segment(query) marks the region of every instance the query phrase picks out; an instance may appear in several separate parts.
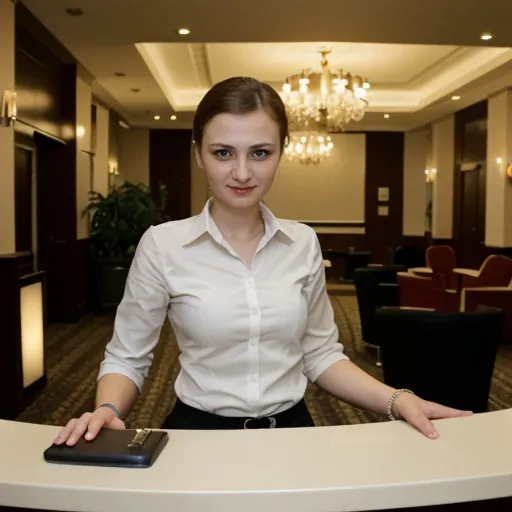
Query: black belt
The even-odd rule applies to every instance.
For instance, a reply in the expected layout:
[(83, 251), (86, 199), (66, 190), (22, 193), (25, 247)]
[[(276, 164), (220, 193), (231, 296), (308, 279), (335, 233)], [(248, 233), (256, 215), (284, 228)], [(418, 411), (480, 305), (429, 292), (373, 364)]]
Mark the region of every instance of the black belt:
[(289, 409), (273, 415), (258, 417), (241, 417), (221, 416), (205, 411), (197, 409), (184, 403), (178, 398), (176, 402), (175, 408), (179, 410), (191, 418), (204, 423), (216, 425), (220, 427), (234, 429), (265, 429), (291, 426), (307, 411), (307, 407), (303, 399)]

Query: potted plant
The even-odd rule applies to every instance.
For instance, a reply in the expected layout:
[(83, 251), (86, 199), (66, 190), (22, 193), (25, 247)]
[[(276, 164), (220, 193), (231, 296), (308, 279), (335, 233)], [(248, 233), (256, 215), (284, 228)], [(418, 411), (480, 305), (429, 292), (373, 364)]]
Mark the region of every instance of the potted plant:
[(90, 225), (91, 254), (93, 263), (94, 289), (95, 300), (102, 310), (115, 307), (119, 304), (124, 292), (125, 283), (135, 250), (144, 232), (151, 226), (167, 220), (164, 211), (167, 195), (166, 186), (159, 186), (159, 200), (155, 203), (151, 188), (142, 184), (136, 184), (126, 181), (122, 185), (113, 187), (106, 196), (94, 191), (89, 192), (90, 201), (83, 214), (89, 216)]

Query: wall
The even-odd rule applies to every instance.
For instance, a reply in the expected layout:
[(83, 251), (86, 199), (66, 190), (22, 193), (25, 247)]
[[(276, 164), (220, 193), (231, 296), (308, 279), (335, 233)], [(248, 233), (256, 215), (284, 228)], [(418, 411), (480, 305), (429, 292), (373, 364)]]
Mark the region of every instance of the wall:
[(436, 172), (436, 177), (433, 188), (433, 203), (432, 236), (436, 239), (444, 239), (451, 240), (453, 233), (453, 218), (454, 172), (454, 167), (455, 155), (454, 151), (455, 135), (455, 122), (454, 115), (432, 124), (432, 165)]
[(118, 168), (119, 174), (116, 178), (116, 183), (120, 183), (127, 181), (149, 185), (150, 181), (149, 162), (149, 129), (125, 129), (118, 126), (117, 133), (119, 146), (118, 161)]
[[(14, 128), (0, 127), (0, 250), (0, 254), (12, 253), (15, 249), (14, 200)], [(14, 5), (10, 2), (0, 0), (0, 96), (5, 89), (15, 89), (15, 71), (14, 67), (15, 45)]]
[(429, 160), (431, 149), (431, 127), (405, 133), (404, 138), (404, 179), (403, 202), (403, 235), (423, 237), (426, 229), (426, 209), (427, 205), (426, 188), (426, 179), (425, 170), (430, 168), (430, 164)]
[(330, 157), (317, 165), (307, 165), (283, 160), (277, 172), (273, 186), (264, 200), (276, 216), (295, 220), (334, 223), (343, 223), (364, 222), (365, 212), (365, 196), (366, 138), (365, 134), (333, 134), (332, 139), (334, 146)]

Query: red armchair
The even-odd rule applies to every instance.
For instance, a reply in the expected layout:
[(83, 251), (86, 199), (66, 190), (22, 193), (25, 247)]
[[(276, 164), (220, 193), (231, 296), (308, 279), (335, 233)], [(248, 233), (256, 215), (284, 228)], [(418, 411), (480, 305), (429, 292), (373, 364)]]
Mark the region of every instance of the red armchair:
[(434, 274), (438, 274), (443, 279), (445, 288), (454, 289), (457, 287), (457, 276), (453, 273), (453, 269), (457, 266), (457, 260), (455, 251), (451, 246), (445, 245), (440, 245), (438, 246), (429, 246), (426, 252), (426, 265), (431, 269)]
[(462, 272), (459, 273), (463, 274), (461, 288), (504, 287), (508, 286), (512, 279), (512, 259), (503, 255), (490, 255), (482, 264), (479, 271), (473, 273), (476, 275), (467, 275)]
[(396, 275), (399, 288), (400, 301), (399, 306), (409, 308), (425, 308), (432, 309), (443, 312), (458, 312), (460, 309), (460, 295), (457, 291), (446, 288), (445, 280), (443, 275), (433, 274), (428, 277), (420, 276), (412, 273), (400, 272)]

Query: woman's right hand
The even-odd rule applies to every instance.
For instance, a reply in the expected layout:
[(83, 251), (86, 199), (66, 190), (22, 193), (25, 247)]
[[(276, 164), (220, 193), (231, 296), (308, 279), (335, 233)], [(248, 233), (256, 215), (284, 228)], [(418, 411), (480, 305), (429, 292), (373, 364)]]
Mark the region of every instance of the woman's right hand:
[(64, 443), (69, 446), (74, 446), (82, 436), (89, 441), (95, 438), (102, 428), (122, 430), (126, 428), (124, 422), (118, 418), (113, 410), (107, 407), (99, 407), (92, 413), (84, 413), (81, 417), (70, 420), (64, 428), (59, 433), (57, 437), (54, 441), (54, 444), (60, 445)]

